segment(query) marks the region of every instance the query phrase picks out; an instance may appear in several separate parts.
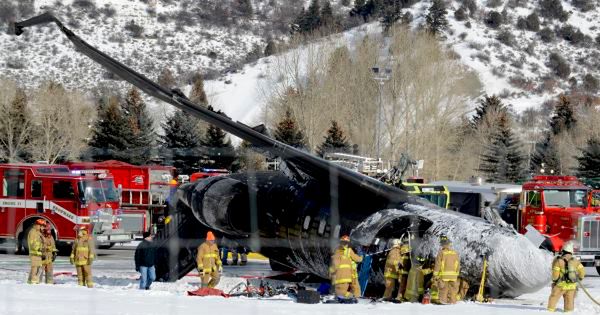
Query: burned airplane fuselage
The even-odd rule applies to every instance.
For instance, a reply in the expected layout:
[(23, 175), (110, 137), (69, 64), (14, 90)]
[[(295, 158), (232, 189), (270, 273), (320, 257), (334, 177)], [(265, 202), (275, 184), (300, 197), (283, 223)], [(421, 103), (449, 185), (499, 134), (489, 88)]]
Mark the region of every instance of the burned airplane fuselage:
[[(442, 234), (450, 236), (461, 255), (462, 275), (473, 284), (478, 283), (482, 269), (482, 255), (488, 255), (490, 262), (488, 286), (494, 295), (516, 295), (536, 290), (549, 282), (550, 255), (533, 247), (530, 242), (510, 229), (496, 227), (480, 219), (466, 216), (434, 206), (403, 191), (279, 142), (247, 126), (190, 102), (180, 91), (166, 89), (89, 45), (50, 14), (46, 13), (14, 25), (15, 34), (22, 33), (24, 27), (51, 22), (55, 23), (79, 51), (120, 77), (153, 96), (251, 143), (254, 148), (271, 156), (280, 158), (283, 171), (237, 174), (207, 179), (181, 187), (174, 202), (174, 221), (159, 232), (157, 243), (161, 245), (160, 254), (163, 258), (157, 265), (157, 274), (166, 280), (181, 277), (194, 268), (195, 248), (206, 229), (212, 229), (229, 238), (236, 239), (284, 266), (292, 267), (326, 277), (331, 250), (340, 235), (350, 233), (354, 242), (372, 250), (375, 243), (385, 247), (386, 240), (399, 237), (408, 231), (417, 236), (413, 245), (416, 252), (433, 257), (438, 248), (437, 237)], [(379, 266), (371, 274), (373, 284), (383, 283)]]

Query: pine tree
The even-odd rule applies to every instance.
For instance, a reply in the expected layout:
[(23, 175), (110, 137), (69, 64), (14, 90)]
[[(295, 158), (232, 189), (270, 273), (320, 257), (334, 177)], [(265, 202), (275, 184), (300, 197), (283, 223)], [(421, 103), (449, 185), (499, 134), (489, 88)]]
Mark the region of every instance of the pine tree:
[(320, 18), (321, 8), (319, 2), (319, 0), (311, 0), (311, 2), (306, 13), (306, 27), (305, 32), (310, 32), (315, 30), (321, 26), (321, 16)]
[(134, 164), (144, 164), (148, 162), (152, 156), (152, 151), (156, 136), (153, 125), (153, 121), (141, 96), (137, 89), (133, 88), (128, 91), (125, 101), (122, 106), (123, 110), (123, 115), (129, 124), (130, 130), (128, 142), (130, 146), (128, 154), (127, 162)]
[(380, 6), (379, 13), (381, 17), (381, 22), (384, 27), (384, 32), (388, 32), (393, 25), (400, 19), (402, 15), (401, 13), (403, 5), (401, 0), (382, 0)]
[(443, 0), (433, 0), (433, 2), (426, 17), (426, 22), (428, 31), (435, 35), (439, 34), (443, 31), (448, 27), (448, 22), (446, 18), (447, 12), (446, 7)]
[(217, 168), (223, 168), (230, 169), (236, 158), (234, 149), (223, 130), (213, 125), (209, 125), (206, 131), (203, 143), (210, 159), (215, 162), (210, 166)]
[[(92, 130), (92, 137), (89, 143), (89, 157), (92, 161), (117, 160), (126, 161), (128, 158), (128, 152), (130, 145), (128, 141), (131, 137), (131, 130), (128, 119), (124, 117), (118, 98), (115, 96), (104, 96), (99, 100), (98, 111), (98, 117), (94, 123)], [(84, 157), (87, 161), (88, 158)]]
[(559, 97), (559, 101), (554, 110), (554, 114), (551, 119), (550, 124), (550, 128), (553, 135), (557, 135), (564, 131), (569, 131), (575, 126), (577, 121), (575, 117), (574, 109), (569, 98), (566, 95), (562, 94)]
[(206, 93), (205, 94), (203, 79), (201, 75), (198, 75), (193, 82), (193, 85), (192, 90), (190, 96), (190, 101), (196, 104), (206, 106), (208, 105), (208, 101)]
[(334, 24), (334, 19), (333, 12), (330, 1), (329, 0), (325, 0), (325, 2), (321, 10), (321, 17), (320, 15), (321, 26), (333, 26)]
[(600, 139), (593, 137), (589, 139), (588, 138), (586, 147), (581, 149), (582, 155), (577, 158), (579, 164), (575, 174), (579, 177), (590, 178), (596, 178), (600, 177)]
[(531, 172), (537, 172), (542, 168), (541, 164), (544, 163), (544, 168), (548, 170), (554, 170), (557, 172), (562, 172), (561, 162), (558, 152), (558, 146), (557, 139), (564, 133), (572, 132), (577, 123), (573, 106), (567, 96), (560, 94), (558, 102), (554, 109), (554, 113), (550, 121), (550, 128), (542, 142), (536, 144), (535, 151), (531, 159)]
[(352, 149), (344, 134), (342, 130), (336, 121), (332, 120), (331, 126), (328, 130), (324, 141), (318, 148), (318, 153), (322, 158), (327, 153), (333, 153), (331, 152), (340, 153), (348, 153), (352, 152)]
[(490, 144), (486, 146), (486, 150), (482, 155), (482, 163), (479, 170), (486, 175), (489, 182), (516, 182), (524, 177), (524, 158), (520, 151), (520, 145), (511, 129), (510, 119), (508, 113), (503, 112), (497, 119), (496, 129), (493, 134)]
[(298, 128), (296, 120), (292, 116), (291, 112), (289, 110), (285, 112), (285, 117), (278, 124), (274, 133), (275, 139), (296, 148), (306, 148), (306, 140), (304, 135), (300, 129)]
[(479, 105), (476, 107), (474, 116), (471, 119), (471, 126), (476, 129), (486, 122), (486, 117), (491, 113), (497, 113), (506, 111), (507, 109), (498, 97), (494, 95), (490, 96), (485, 95), (479, 102)]
[(273, 39), (268, 39), (267, 42), (267, 44), (264, 50), (264, 56), (267, 57), (272, 55), (276, 53), (276, 45)]
[(165, 134), (161, 138), (162, 146), (162, 155), (167, 163), (172, 164), (177, 170), (177, 174), (189, 174), (199, 169), (199, 162), (204, 155), (202, 133), (198, 119), (185, 113), (181, 110), (176, 110), (174, 114), (168, 117), (165, 123), (161, 124)]
[(364, 22), (367, 22), (370, 16), (374, 14), (376, 10), (377, 4), (376, 6), (375, 0), (355, 0), (354, 5), (354, 6), (350, 12), (351, 17), (352, 16), (358, 16), (362, 17)]

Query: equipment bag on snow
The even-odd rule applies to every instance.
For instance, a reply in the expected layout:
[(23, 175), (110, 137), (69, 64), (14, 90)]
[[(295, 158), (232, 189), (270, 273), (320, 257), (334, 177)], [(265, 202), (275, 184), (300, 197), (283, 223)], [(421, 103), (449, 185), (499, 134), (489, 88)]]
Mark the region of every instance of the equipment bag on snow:
[(311, 290), (299, 290), (297, 293), (297, 301), (298, 303), (309, 304), (316, 304), (320, 303), (320, 296), (319, 292)]

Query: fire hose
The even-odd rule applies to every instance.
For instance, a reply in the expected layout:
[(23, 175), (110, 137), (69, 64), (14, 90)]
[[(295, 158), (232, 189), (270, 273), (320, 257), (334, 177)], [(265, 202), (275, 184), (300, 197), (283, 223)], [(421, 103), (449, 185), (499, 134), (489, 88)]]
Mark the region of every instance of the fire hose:
[(596, 305), (600, 306), (600, 303), (592, 297), (592, 296), (589, 292), (583, 285), (580, 280), (577, 280), (577, 281), (579, 285), (590, 300), (594, 302)]

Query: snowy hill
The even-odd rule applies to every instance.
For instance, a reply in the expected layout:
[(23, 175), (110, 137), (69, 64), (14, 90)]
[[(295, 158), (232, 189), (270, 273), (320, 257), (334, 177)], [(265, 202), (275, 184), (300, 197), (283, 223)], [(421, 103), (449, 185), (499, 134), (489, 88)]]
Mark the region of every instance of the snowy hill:
[[(91, 44), (151, 78), (156, 79), (166, 67), (173, 72), (179, 86), (186, 87), (197, 72), (203, 73), (208, 81), (206, 87), (209, 98), (216, 108), (224, 110), (235, 119), (251, 124), (261, 121), (258, 117), (264, 98), (260, 91), (272, 57), (259, 59), (269, 37), (284, 41), (289, 36), (282, 24), (291, 20), (301, 6), (309, 2), (261, 0), (252, 0), (254, 11), (250, 18), (237, 15), (232, 0), (181, 1), (161, 0), (23, 0), (32, 3), (35, 14), (51, 10), (64, 20), (75, 32)], [(464, 64), (476, 71), (483, 84), (483, 93), (499, 95), (519, 112), (530, 107), (538, 108), (561, 92), (597, 96), (600, 58), (599, 30), (596, 24), (600, 17), (600, 6), (580, 8), (582, 2), (594, 4), (593, 0), (560, 1), (565, 15), (560, 18), (545, 17), (541, 3), (553, 1), (493, 0), (446, 0), (449, 27), (444, 39)], [(18, 37), (0, 33), (0, 73), (30, 88), (50, 79), (60, 82), (69, 87), (91, 90), (104, 86), (123, 89), (127, 84), (116, 80), (103, 69), (75, 51), (56, 27), (44, 26), (43, 35), (31, 30)], [(431, 1), (419, 1), (402, 11), (412, 14), (411, 26), (417, 28), (423, 24)], [(336, 13), (346, 17), (349, 7), (340, 7), (341, 1), (333, 1)], [(539, 27), (525, 23), (534, 11), (538, 15)], [(162, 116), (169, 107), (160, 106)], [(16, 0), (7, 0), (3, 3), (16, 3)]]
[[(550, 1), (486, 0), (469, 1), (450, 1), (448, 8), (448, 19), (450, 27), (446, 41), (458, 54), (463, 63), (476, 70), (484, 86), (484, 93), (498, 95), (519, 111), (529, 107), (539, 107), (547, 100), (555, 99), (558, 94), (564, 92), (598, 95), (598, 81), (600, 77), (600, 48), (598, 22), (600, 18), (600, 7), (596, 6), (585, 12), (573, 6), (574, 2), (586, 2), (592, 4), (597, 1), (560, 1), (568, 18), (561, 20), (544, 17), (541, 3)], [(430, 2), (424, 2), (413, 6), (415, 19), (413, 24), (422, 23)], [(525, 22), (534, 12), (539, 20), (539, 28), (534, 25), (529, 28)], [(471, 3), (475, 3), (477, 8), (470, 17), (466, 8)], [(460, 15), (455, 13), (462, 7), (466, 13), (463, 21)], [(551, 58), (552, 53), (562, 61)]]

